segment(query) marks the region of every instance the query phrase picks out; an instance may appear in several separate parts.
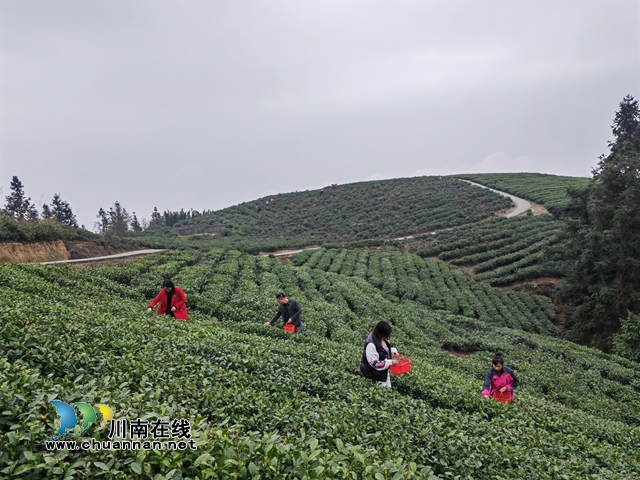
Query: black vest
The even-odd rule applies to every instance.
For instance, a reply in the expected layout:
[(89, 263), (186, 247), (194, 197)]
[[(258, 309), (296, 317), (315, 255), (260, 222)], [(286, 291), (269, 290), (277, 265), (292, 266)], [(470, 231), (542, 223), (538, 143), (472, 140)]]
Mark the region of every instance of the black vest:
[(388, 369), (380, 371), (372, 367), (367, 360), (366, 351), (368, 344), (372, 343), (375, 345), (380, 361), (383, 361), (390, 358), (391, 346), (388, 342), (387, 345), (389, 348), (389, 354), (381, 344), (372, 332), (368, 336), (364, 346), (359, 372), (365, 377), (374, 380), (382, 382), (386, 381), (389, 373)]

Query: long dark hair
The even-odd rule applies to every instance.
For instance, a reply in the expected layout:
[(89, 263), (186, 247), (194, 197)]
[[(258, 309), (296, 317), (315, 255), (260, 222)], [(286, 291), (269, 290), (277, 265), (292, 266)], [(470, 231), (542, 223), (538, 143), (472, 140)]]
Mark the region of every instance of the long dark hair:
[(162, 286), (164, 287), (162, 288), (169, 287), (172, 289), (169, 292), (165, 291), (168, 297), (174, 295), (175, 291), (175, 286), (173, 282), (169, 279), (165, 279)]
[(380, 342), (384, 338), (388, 339), (392, 332), (391, 326), (385, 321), (381, 321), (373, 328), (373, 333)]
[(496, 352), (493, 357), (492, 360), (492, 364), (495, 365), (500, 364), (504, 365), (504, 361), (502, 353), (498, 352)]

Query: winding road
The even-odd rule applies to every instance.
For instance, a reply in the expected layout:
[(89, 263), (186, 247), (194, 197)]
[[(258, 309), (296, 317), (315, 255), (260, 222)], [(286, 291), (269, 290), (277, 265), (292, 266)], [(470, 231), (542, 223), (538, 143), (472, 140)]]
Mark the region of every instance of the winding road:
[(531, 203), (526, 200), (504, 192), (496, 190), (478, 183), (469, 180), (459, 179), (464, 182), (483, 188), (487, 189), (502, 196), (510, 198), (516, 206), (514, 210), (504, 215), (507, 219), (524, 213), (532, 207)]
[[(109, 260), (134, 256), (165, 252), (168, 249), (147, 249), (105, 256), (88, 258), (47, 262), (39, 262), (45, 265), (55, 264), (82, 263), (97, 261)], [(531, 203), (526, 200), (504, 192), (496, 190), (478, 183), (468, 180), (458, 179), (478, 187), (487, 189), (502, 196), (510, 198), (516, 206), (514, 210), (501, 216), (508, 218), (514, 217), (524, 213), (532, 207)], [(296, 250), (290, 250), (259, 254), (265, 257), (272, 255), (278, 257), (283, 256), (289, 256), (307, 250), (313, 250), (321, 247), (310, 247)], [(415, 238), (415, 236), (431, 235), (435, 235), (436, 231), (427, 233), (407, 236), (393, 239), (401, 241)]]
[[(459, 179), (459, 180), (470, 184), (476, 186), (487, 189), (502, 196), (510, 198), (516, 206), (515, 210), (499, 215), (508, 218), (514, 217), (526, 212), (532, 207), (531, 203), (526, 200), (508, 193), (496, 190), (478, 183), (469, 180)], [(415, 238), (417, 236), (434, 235), (438, 232), (435, 231), (431, 232), (396, 238), (393, 239), (401, 241)]]

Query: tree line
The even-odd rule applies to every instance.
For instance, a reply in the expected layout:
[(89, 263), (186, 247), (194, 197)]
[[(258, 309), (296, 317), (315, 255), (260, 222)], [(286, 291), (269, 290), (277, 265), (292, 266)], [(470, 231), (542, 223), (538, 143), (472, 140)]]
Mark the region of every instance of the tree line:
[(560, 290), (557, 300), (559, 304), (565, 305), (565, 325), (568, 329), (567, 338), (614, 352), (640, 362), (640, 247), (640, 108), (637, 100), (628, 94), (621, 103), (612, 125), (613, 141), (609, 142), (610, 154), (601, 156), (586, 188), (569, 188), (569, 203), (563, 213), (567, 223), (565, 254), (568, 261), (567, 278)]
[[(192, 209), (176, 211), (166, 210), (161, 214), (155, 206), (149, 222), (144, 218), (139, 220), (135, 212), (130, 213), (117, 201), (107, 211), (103, 208), (99, 209), (94, 227), (97, 233), (118, 236), (123, 236), (140, 233), (146, 230), (151, 230), (174, 226), (181, 221), (190, 220), (211, 212), (204, 209), (202, 213)], [(55, 193), (50, 203), (42, 205), (39, 211), (32, 199), (26, 195), (24, 185), (18, 176), (13, 176), (10, 185), (10, 194), (5, 197), (5, 203), (0, 209), (0, 215), (11, 218), (20, 222), (36, 222), (42, 220), (52, 220), (69, 227), (85, 229), (84, 225), (78, 226), (76, 215), (68, 202), (63, 200), (60, 193)]]
[(204, 210), (202, 213), (193, 209), (176, 211), (166, 210), (161, 214), (155, 206), (149, 220), (145, 218), (139, 220), (135, 212), (130, 214), (117, 200), (108, 211), (103, 208), (100, 208), (97, 215), (97, 220), (94, 224), (95, 229), (98, 233), (106, 235), (123, 236), (139, 234), (146, 231), (158, 230), (164, 228), (170, 228), (182, 221), (194, 219), (211, 211)]
[(53, 220), (70, 227), (78, 228), (77, 220), (69, 203), (63, 200), (60, 194), (56, 193), (50, 203), (42, 205), (40, 213), (37, 209), (36, 205), (32, 202), (31, 197), (27, 197), (24, 190), (24, 186), (17, 176), (13, 176), (10, 185), (10, 195), (5, 197), (5, 203), (0, 211), (0, 214), (7, 216), (19, 221)]

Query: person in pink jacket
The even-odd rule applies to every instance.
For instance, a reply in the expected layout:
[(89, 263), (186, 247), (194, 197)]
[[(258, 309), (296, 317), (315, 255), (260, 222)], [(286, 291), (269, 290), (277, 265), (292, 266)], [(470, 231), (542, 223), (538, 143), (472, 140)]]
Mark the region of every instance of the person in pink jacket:
[(518, 387), (519, 381), (512, 370), (508, 367), (504, 366), (504, 361), (501, 353), (497, 352), (492, 359), (492, 367), (487, 371), (483, 386), (482, 395), (486, 398), (493, 398), (504, 403), (511, 403), (513, 400), (513, 390)]

